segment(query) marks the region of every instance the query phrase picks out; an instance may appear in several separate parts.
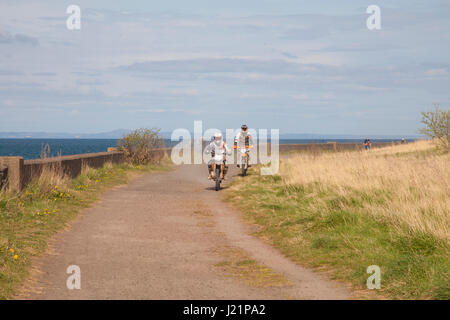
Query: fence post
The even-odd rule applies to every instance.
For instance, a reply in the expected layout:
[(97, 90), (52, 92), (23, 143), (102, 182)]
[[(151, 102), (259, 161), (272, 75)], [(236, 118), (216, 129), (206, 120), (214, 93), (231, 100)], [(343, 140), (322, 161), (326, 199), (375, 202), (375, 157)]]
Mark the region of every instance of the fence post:
[(23, 188), (24, 163), (23, 157), (0, 157), (0, 166), (7, 166), (7, 189), (13, 191), (21, 191)]

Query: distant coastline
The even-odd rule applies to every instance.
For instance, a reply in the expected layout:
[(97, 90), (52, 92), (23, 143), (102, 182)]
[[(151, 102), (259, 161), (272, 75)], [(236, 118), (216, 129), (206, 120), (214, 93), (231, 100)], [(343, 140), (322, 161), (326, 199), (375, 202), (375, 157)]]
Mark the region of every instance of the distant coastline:
[[(49, 156), (68, 155), (85, 153), (106, 152), (108, 147), (113, 147), (117, 146), (118, 139), (66, 139), (44, 138), (23, 139), (21, 138), (0, 138), (0, 156), (21, 156), (25, 159), (36, 159), (40, 158), (43, 147), (48, 144), (50, 149)], [(331, 141), (343, 143), (348, 142), (362, 142), (362, 139), (336, 139), (330, 138), (328, 139), (280, 139), (280, 144), (300, 144), (323, 143)], [(392, 139), (372, 139), (373, 142), (381, 142), (400, 141), (400, 139), (390, 138)], [(173, 142), (169, 139), (165, 139), (165, 145), (169, 147), (177, 144), (178, 142)], [(415, 139), (408, 139), (410, 141)]]

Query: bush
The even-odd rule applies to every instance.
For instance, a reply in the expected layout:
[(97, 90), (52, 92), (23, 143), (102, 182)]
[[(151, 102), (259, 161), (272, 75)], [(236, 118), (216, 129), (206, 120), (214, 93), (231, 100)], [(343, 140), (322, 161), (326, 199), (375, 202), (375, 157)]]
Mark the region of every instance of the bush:
[(438, 147), (448, 152), (450, 147), (450, 135), (449, 128), (450, 110), (440, 110), (437, 106), (434, 111), (422, 112), (422, 123), (425, 124), (425, 128), (420, 128), (420, 133), (424, 134), (436, 141), (437, 141)]
[(119, 149), (124, 153), (126, 160), (135, 165), (142, 165), (154, 162), (158, 159), (152, 151), (156, 149), (164, 147), (164, 142), (160, 134), (160, 129), (154, 129), (156, 128), (148, 129), (142, 128), (136, 130), (120, 139), (118, 143)]

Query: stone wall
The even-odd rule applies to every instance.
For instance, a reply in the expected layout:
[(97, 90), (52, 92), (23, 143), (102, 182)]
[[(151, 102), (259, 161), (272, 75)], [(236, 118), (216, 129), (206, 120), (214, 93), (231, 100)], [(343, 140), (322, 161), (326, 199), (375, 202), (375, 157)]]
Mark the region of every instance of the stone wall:
[[(38, 179), (44, 170), (57, 171), (71, 178), (74, 178), (79, 175), (84, 167), (98, 168), (102, 167), (105, 163), (120, 163), (124, 161), (124, 155), (116, 148), (108, 148), (108, 152), (81, 154), (57, 157), (45, 159), (25, 160), (21, 157), (0, 157), (0, 188), (3, 186), (10, 190), (21, 191), (25, 185), (30, 183)], [(159, 161), (168, 154), (169, 148), (156, 149), (152, 151), (152, 159)]]
[[(7, 187), (8, 190), (21, 191), (25, 185), (37, 180), (44, 170), (60, 171), (58, 172), (72, 178), (77, 176), (81, 173), (83, 166), (88, 166), (94, 168), (102, 167), (106, 162), (119, 163), (123, 161), (123, 153), (116, 151), (109, 152), (82, 154), (57, 157), (45, 159), (27, 160), (24, 161), (23, 157), (0, 157), (0, 173), (3, 187)], [(1, 170), (1, 168), (6, 168), (6, 170)]]
[(62, 174), (71, 178), (74, 178), (82, 172), (82, 167), (101, 168), (106, 162), (117, 163), (121, 163), (123, 160), (123, 155), (121, 152), (113, 151), (111, 152), (94, 153), (63, 156), (54, 158), (31, 160), (25, 160), (23, 164), (22, 185), (23, 186), (36, 180), (41, 174), (45, 170), (59, 171)]

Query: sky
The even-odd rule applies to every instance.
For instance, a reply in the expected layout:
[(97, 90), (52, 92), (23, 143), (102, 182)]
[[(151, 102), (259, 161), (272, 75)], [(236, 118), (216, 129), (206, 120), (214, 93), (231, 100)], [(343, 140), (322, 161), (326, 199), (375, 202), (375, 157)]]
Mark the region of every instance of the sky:
[[(122, 128), (156, 127), (169, 131), (179, 128), (193, 129), (193, 120), (202, 120), (204, 128), (238, 128), (243, 122), (253, 128), (280, 129), (281, 133), (348, 134), (369, 135), (414, 135), (420, 126), (420, 112), (432, 109), (434, 103), (439, 103), (442, 110), (450, 107), (450, 1), (324, 0), (243, 0), (213, 1), (209, 0), (145, 1), (73, 0), (69, 1), (0, 0), (0, 132), (38, 131), (80, 133), (97, 133)], [(381, 10), (381, 30), (369, 30), (366, 25), (368, 5), (378, 5)], [(68, 5), (78, 5), (81, 9), (81, 30), (67, 30)]]

